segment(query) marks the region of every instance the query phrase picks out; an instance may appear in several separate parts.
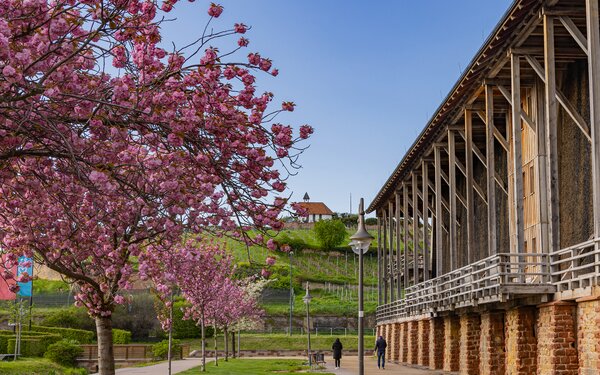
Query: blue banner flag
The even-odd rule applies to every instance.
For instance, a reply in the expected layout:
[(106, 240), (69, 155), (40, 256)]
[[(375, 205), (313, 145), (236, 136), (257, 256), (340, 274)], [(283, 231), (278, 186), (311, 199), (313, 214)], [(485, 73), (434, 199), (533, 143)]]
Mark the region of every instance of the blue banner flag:
[[(29, 276), (33, 276), (33, 259), (22, 255), (19, 259), (17, 269), (17, 277), (26, 272)], [(18, 281), (19, 290), (18, 295), (21, 297), (32, 297), (32, 281), (24, 283)]]

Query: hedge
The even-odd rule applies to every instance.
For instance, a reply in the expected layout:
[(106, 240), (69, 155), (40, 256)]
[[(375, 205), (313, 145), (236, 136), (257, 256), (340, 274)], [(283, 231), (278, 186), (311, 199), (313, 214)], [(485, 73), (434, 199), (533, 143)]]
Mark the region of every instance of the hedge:
[(90, 344), (94, 342), (95, 336), (95, 332), (91, 331), (76, 329), (69, 328), (51, 327), (40, 326), (34, 325), (32, 327), (32, 331), (52, 333), (60, 335), (64, 339), (75, 340), (82, 344)]
[(132, 335), (130, 331), (118, 329), (114, 329), (112, 330), (113, 338), (113, 344), (129, 344), (131, 341)]
[[(28, 357), (38, 357), (43, 356), (48, 346), (61, 340), (61, 336), (54, 334), (48, 334), (46, 335), (39, 335), (31, 336), (23, 335), (21, 338), (21, 356)], [(14, 353), (16, 344), (16, 337), (12, 337), (8, 339), (7, 352), (5, 353)]]

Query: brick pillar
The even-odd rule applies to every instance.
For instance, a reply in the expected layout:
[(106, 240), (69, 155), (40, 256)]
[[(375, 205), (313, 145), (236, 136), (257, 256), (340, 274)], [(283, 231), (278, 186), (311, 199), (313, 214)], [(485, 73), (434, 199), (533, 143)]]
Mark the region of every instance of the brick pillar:
[(448, 371), (459, 371), (459, 354), (460, 320), (458, 316), (447, 316), (443, 318), (444, 320), (444, 355), (443, 370)]
[(399, 358), (400, 340), (400, 323), (394, 323), (392, 326), (392, 337), (391, 344), (392, 348), (391, 351), (391, 355), (388, 360), (392, 361), (397, 362)]
[(418, 364), (418, 322), (414, 320), (409, 322), (408, 323), (408, 354), (407, 363), (414, 364)]
[(434, 369), (443, 369), (444, 349), (444, 318), (430, 318), (429, 343), (429, 368)]
[(388, 345), (385, 349), (385, 358), (387, 361), (387, 359), (392, 357), (392, 345), (390, 345), (392, 341), (392, 324), (388, 324), (386, 329), (385, 331), (386, 335), (385, 340), (386, 341)]
[(600, 297), (586, 297), (577, 300), (577, 312), (578, 346), (579, 370), (581, 375), (597, 375), (600, 371)]
[(528, 375), (537, 373), (537, 341), (534, 334), (535, 318), (535, 307), (518, 307), (506, 312), (505, 317), (506, 365), (506, 375)]
[(537, 341), (538, 348), (537, 355), (537, 370), (538, 374), (549, 375), (578, 375), (578, 353), (575, 346), (576, 342), (576, 303), (561, 301), (556, 301), (538, 306), (538, 311), (537, 330), (538, 334)]
[(460, 316), (460, 343), (459, 368), (461, 374), (472, 375), (477, 375), (479, 372), (479, 348), (480, 326), (480, 318), (478, 314), (465, 314)]
[(423, 319), (418, 321), (418, 364), (422, 366), (429, 366), (429, 339), (430, 323), (430, 319)]
[(481, 315), (480, 342), (479, 350), (480, 360), (480, 368), (479, 373), (482, 375), (505, 375), (505, 345), (504, 322), (504, 312), (486, 312)]
[(400, 349), (399, 362), (403, 363), (407, 363), (408, 361), (408, 322), (404, 322), (402, 323), (401, 324), (400, 331), (401, 335), (400, 340)]

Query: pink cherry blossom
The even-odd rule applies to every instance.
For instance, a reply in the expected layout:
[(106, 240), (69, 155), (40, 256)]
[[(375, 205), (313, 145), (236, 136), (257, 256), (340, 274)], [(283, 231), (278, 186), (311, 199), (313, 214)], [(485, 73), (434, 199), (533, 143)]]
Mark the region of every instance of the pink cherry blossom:
[(237, 23), (234, 25), (234, 29), (236, 33), (245, 34), (247, 30), (247, 26), (245, 24), (241, 23)]
[(223, 11), (223, 7), (220, 5), (213, 3), (212, 2), (209, 8), (208, 13), (211, 17), (218, 18), (221, 14)]
[(249, 40), (243, 37), (240, 37), (237, 43), (239, 47), (244, 47), (248, 46), (249, 42)]
[(290, 112), (294, 111), (295, 104), (293, 102), (289, 102), (289, 101), (287, 102), (283, 102), (282, 105), (282, 109), (285, 111), (290, 111)]

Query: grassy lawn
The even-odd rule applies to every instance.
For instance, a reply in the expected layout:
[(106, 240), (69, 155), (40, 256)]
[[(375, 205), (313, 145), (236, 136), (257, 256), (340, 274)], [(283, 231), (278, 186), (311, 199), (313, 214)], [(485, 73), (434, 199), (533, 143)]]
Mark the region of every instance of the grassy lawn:
[[(307, 372), (308, 366), (303, 366), (304, 360), (266, 359), (232, 359), (227, 362), (219, 361), (219, 366), (215, 366), (214, 363), (207, 363), (206, 373), (215, 374), (242, 375), (272, 375), (275, 373), (279, 375), (290, 375)], [(199, 367), (191, 369), (178, 374), (182, 375), (202, 374)], [(318, 372), (322, 375), (334, 375), (331, 373)]]
[(87, 374), (86, 369), (71, 369), (60, 366), (48, 360), (40, 358), (23, 358), (13, 362), (14, 361), (6, 362), (4, 361), (0, 362), (0, 374), (5, 375), (80, 375)]
[[(258, 334), (242, 333), (240, 340), (240, 350), (303, 350), (307, 348), (307, 335), (294, 335), (290, 336), (283, 334)], [(311, 350), (330, 350), (335, 338), (340, 338), (345, 350), (358, 350), (358, 338), (356, 335), (340, 336), (320, 335), (316, 336), (312, 333), (311, 338)], [(192, 350), (201, 348), (201, 342), (198, 338), (193, 340), (185, 340), (185, 342), (190, 344)], [(375, 341), (375, 337), (371, 336), (365, 335), (364, 339), (365, 347), (369, 349)], [(214, 350), (214, 340), (211, 338), (207, 340), (207, 350)], [(217, 341), (219, 351), (224, 349), (224, 343), (222, 337), (219, 337)]]

